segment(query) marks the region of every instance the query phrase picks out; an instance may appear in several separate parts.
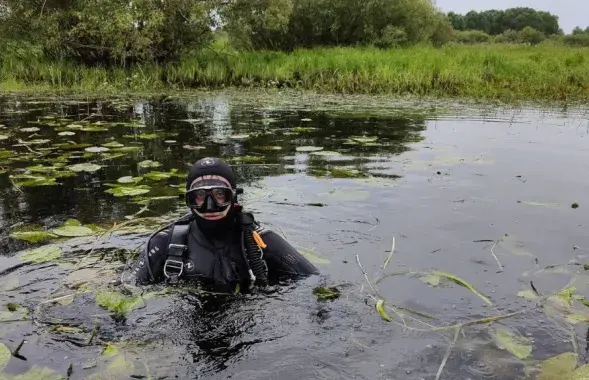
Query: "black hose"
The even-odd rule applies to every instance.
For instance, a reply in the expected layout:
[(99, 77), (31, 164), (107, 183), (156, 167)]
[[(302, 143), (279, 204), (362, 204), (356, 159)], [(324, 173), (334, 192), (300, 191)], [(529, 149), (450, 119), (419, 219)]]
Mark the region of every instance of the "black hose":
[(254, 229), (253, 218), (252, 216), (244, 213), (240, 213), (239, 218), (242, 229), (242, 251), (251, 275), (255, 276), (255, 284), (265, 286), (268, 284), (268, 268), (266, 263), (263, 259), (263, 253), (257, 244), (253, 236)]
[(262, 256), (263, 254), (255, 241), (252, 228), (247, 228), (249, 229), (244, 229), (244, 242), (243, 242), (246, 253), (247, 259), (250, 269), (253, 273), (256, 278), (256, 284), (263, 286), (266, 286), (268, 283), (268, 268)]

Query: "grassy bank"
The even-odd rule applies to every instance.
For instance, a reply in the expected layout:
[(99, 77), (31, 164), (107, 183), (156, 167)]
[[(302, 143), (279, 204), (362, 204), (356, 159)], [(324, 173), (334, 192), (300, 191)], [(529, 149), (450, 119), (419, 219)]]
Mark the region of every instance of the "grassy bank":
[(493, 45), (448, 46), (438, 49), (430, 47), (415, 47), (403, 49), (383, 50), (368, 48), (339, 48), (300, 50), (293, 53), (271, 52), (226, 53), (208, 50), (186, 58), (179, 64), (160, 66), (137, 66), (127, 70), (116, 68), (91, 68), (62, 62), (50, 63), (4, 58), (0, 74), (1, 88), (6, 91), (36, 88), (95, 92), (163, 90), (167, 88), (182, 89), (191, 88), (248, 87), (290, 87), (321, 92), (465, 97), (474, 98), (559, 100), (589, 100), (589, 48), (575, 48), (546, 44), (535, 46), (496, 44)]

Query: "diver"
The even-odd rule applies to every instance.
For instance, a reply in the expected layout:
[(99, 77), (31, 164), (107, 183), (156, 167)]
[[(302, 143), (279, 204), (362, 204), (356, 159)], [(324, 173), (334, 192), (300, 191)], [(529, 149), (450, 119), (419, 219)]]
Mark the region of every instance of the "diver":
[(285, 279), (294, 279), (320, 273), (318, 269), (278, 234), (260, 225), (250, 213), (244, 212), (236, 197), (244, 191), (236, 187), (235, 174), (230, 166), (219, 158), (207, 157), (196, 162), (187, 174), (185, 200), (190, 211), (187, 215), (155, 232), (149, 237), (146, 244), (133, 268), (133, 274), (139, 284), (164, 282), (174, 284), (185, 282), (196, 282), (204, 288), (225, 293), (248, 290), (257, 285), (264, 286)]

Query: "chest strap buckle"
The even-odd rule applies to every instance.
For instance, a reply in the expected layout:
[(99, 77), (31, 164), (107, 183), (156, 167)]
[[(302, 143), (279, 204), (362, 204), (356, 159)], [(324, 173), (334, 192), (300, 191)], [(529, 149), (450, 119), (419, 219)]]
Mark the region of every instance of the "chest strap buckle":
[(184, 269), (184, 261), (183, 259), (184, 253), (187, 249), (187, 245), (175, 244), (170, 244), (168, 248), (168, 258), (165, 263), (164, 268), (164, 274), (166, 278), (170, 280), (171, 283), (177, 283), (179, 279), (183, 273)]

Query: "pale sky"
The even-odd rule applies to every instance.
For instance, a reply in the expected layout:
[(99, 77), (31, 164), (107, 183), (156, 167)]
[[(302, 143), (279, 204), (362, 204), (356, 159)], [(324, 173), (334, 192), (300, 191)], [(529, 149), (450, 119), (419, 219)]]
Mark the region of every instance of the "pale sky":
[(583, 29), (589, 26), (589, 0), (473, 0), (436, 0), (437, 6), (446, 12), (452, 11), (463, 14), (471, 10), (479, 11), (489, 9), (504, 9), (525, 6), (540, 10), (544, 10), (559, 16), (559, 23), (561, 28), (568, 34), (575, 26), (581, 26)]

